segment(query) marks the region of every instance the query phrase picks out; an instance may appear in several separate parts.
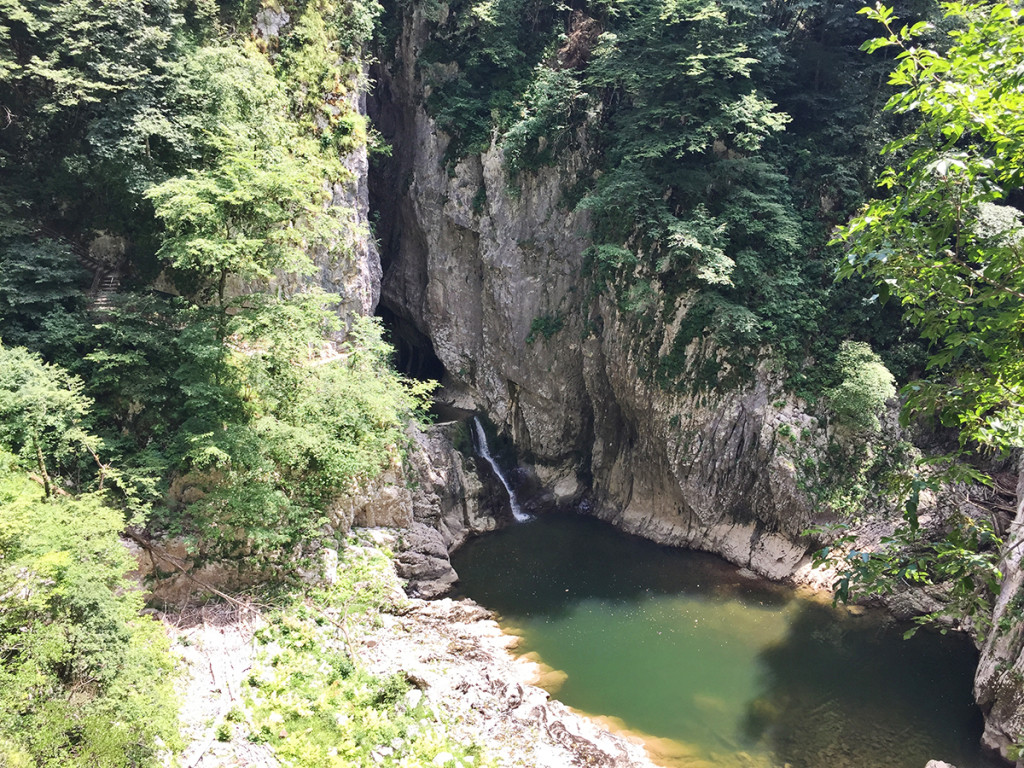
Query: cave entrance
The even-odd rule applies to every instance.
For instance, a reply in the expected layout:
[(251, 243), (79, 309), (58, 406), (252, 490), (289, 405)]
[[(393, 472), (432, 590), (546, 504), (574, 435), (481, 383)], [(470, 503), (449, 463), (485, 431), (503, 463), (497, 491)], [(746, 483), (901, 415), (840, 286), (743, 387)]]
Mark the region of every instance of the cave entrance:
[(377, 312), (390, 336), (390, 340), (396, 351), (396, 367), (404, 375), (417, 380), (442, 382), (445, 375), (444, 365), (435, 353), (431, 340), (410, 322), (385, 306), (379, 305)]

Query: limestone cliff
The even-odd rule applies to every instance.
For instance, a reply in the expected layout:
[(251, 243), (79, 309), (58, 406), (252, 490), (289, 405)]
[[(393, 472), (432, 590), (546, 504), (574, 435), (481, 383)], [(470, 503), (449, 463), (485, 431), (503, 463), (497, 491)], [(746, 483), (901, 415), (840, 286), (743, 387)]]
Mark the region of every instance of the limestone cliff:
[[(274, 292), (296, 293), (314, 286), (340, 297), (339, 313), (346, 319), (359, 315), (372, 315), (379, 301), (382, 272), (379, 253), (369, 225), (368, 150), (364, 144), (341, 159), (348, 175), (332, 185), (329, 204), (342, 212), (343, 227), (331, 249), (318, 246), (313, 253), (314, 275), (279, 274), (272, 279), (269, 290)], [(359, 83), (352, 81), (346, 95), (351, 107), (365, 114), (365, 96)], [(234, 293), (267, 290), (266, 286), (237, 284), (231, 288)]]
[(1024, 604), (1024, 497), (1024, 463), (1018, 474), (1016, 515), (1007, 535), (1003, 558), (1000, 564), (1003, 580), (993, 614), (993, 625), (982, 648), (975, 680), (975, 698), (986, 715), (983, 745), (999, 752), (1006, 758), (1017, 761), (1017, 766), (1024, 765), (1019, 749), (1024, 733), (1024, 625), (1021, 621)]
[[(427, 43), (426, 23), (415, 5), (408, 13), (391, 62), (375, 74), (377, 87), (368, 106), (376, 124), (395, 149), (393, 159), (373, 181), (385, 271), (381, 302), (422, 345), (428, 343), (445, 368), (447, 395), (460, 405), (484, 409), (529, 460), (555, 501), (579, 503), (628, 530), (662, 542), (711, 550), (773, 579), (793, 572), (806, 551), (798, 535), (811, 519), (809, 503), (799, 489), (792, 457), (779, 443), (782, 424), (813, 432), (811, 423), (765, 365), (728, 390), (668, 391), (643, 373), (634, 318), (605, 293), (592, 293), (583, 273), (588, 229), (587, 215), (570, 210), (563, 193), (588, 171), (584, 152), (569, 153), (558, 165), (524, 175), (513, 184), (506, 174), (501, 150), (495, 147), (446, 167), (447, 139), (424, 110), (425, 88), (418, 78), (417, 54)], [(644, 332), (670, 350), (692, 297), (679, 297), (675, 313)], [(691, 352), (715, 356), (714, 347), (698, 337)]]

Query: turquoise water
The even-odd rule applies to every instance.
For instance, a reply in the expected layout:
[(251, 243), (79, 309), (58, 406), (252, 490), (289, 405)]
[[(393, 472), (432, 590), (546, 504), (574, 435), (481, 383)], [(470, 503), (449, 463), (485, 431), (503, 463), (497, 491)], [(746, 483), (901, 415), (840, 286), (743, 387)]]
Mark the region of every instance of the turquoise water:
[(661, 547), (586, 517), (544, 516), (470, 542), (452, 558), (465, 594), (499, 614), (502, 625), (524, 638), (518, 650), (558, 671), (545, 677), (547, 687), (563, 702), (586, 713), (613, 718), (617, 724), (645, 736), (659, 762), (670, 766), (772, 768), (922, 768), (929, 759), (943, 759), (961, 768), (991, 768), (977, 747), (982, 721), (970, 695), (975, 652), (967, 639), (922, 632), (907, 642), (901, 638), (906, 627), (877, 612), (858, 617), (799, 597), (791, 590), (742, 577), (736, 568), (713, 556)]

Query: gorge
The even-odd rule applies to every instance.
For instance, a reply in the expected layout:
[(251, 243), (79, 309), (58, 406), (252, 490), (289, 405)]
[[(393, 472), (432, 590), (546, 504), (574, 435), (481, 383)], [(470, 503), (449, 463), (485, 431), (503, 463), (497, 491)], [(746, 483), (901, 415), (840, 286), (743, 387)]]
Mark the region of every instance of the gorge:
[[(186, 733), (188, 766), (261, 761), (313, 766), (648, 765), (640, 750), (527, 684), (529, 669), (578, 710), (611, 716), (665, 748), (663, 764), (915, 766), (935, 757), (968, 768), (1018, 762), (1024, 745), (1024, 523), (1021, 206), (1024, 130), (1017, 84), (1024, 27), (1011, 6), (937, 7), (915, 1), (859, 12), (860, 2), (709, 0), (512, 0), (45, 2), (13, 0), (0, 26), (0, 444), (0, 763), (18, 766), (158, 765), (181, 753), (173, 697), (174, 648), (205, 681)], [(784, 582), (872, 604), (849, 612), (803, 601)], [(902, 645), (897, 618), (955, 631), (945, 640), (925, 629)], [(541, 658), (533, 667), (507, 657), (505, 629)]]
[[(580, 509), (655, 542), (710, 551), (767, 579), (808, 579), (812, 543), (801, 534), (821, 519), (834, 486), (863, 471), (842, 430), (797, 396), (777, 360), (756, 356), (738, 362), (714, 332), (692, 335), (691, 318), (700, 312), (701, 287), (672, 295), (664, 278), (647, 283), (646, 309), (615, 289), (594, 290), (593, 233), (601, 228), (589, 210), (566, 201), (594, 172), (596, 139), (581, 127), (548, 162), (512, 176), (500, 127), (472, 152), (452, 151), (459, 129), (441, 129), (430, 106), (443, 84), (460, 81), (459, 64), (436, 65), (438, 40), (459, 44), (449, 30), (453, 17), (424, 6), (405, 7), (393, 49), (382, 52), (367, 110), (395, 150), (370, 181), (384, 268), (380, 301), (444, 367), (442, 399), (464, 408), (484, 410), (525, 456), (549, 504)], [(1005, 713), (989, 720), (984, 742), (1009, 757), (1021, 703), (1007, 676), (1022, 663), (1016, 650), (1004, 649), (996, 662), (985, 652), (975, 692), (986, 711)], [(679, 384), (667, 387), (651, 374), (653, 349), (656, 367), (676, 358), (682, 347), (685, 373)], [(890, 415), (883, 418), (884, 437), (866, 439), (897, 449), (907, 440)], [(708, 359), (718, 361), (712, 387), (695, 382)], [(1013, 595), (1014, 562), (1005, 562), (1007, 593)], [(856, 503), (878, 504), (867, 495)]]

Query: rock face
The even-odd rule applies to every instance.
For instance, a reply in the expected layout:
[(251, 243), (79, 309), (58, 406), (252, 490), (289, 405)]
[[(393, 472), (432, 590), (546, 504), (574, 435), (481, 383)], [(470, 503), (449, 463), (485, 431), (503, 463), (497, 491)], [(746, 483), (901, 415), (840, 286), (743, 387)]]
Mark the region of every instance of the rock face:
[[(396, 549), (396, 568), (400, 576), (408, 581), (408, 591), (413, 597), (432, 598), (445, 594), (458, 579), (447, 554), (471, 535), (495, 529), (499, 522), (487, 512), (493, 506), (482, 502), (489, 493), (478, 478), (473, 463), (454, 447), (453, 439), (463, 427), (457, 423), (434, 425), (422, 431), (412, 426), (409, 433), (411, 444), (407, 466), (397, 458), (394, 464), (368, 486), (346, 496), (327, 511), (328, 530), (324, 530), (326, 545), (308, 541), (305, 554), (312, 555), (312, 566), (299, 572), (305, 580), (330, 580), (337, 569), (337, 551), (330, 541), (354, 527), (401, 529)], [(150, 541), (137, 537), (125, 542), (140, 565), (132, 577), (145, 584), (152, 601), (163, 606), (181, 606), (215, 591), (233, 592), (268, 578), (271, 574), (242, 557), (210, 560), (201, 553), (192, 553), (181, 539)]]
[(360, 654), (371, 671), (382, 676), (401, 670), (416, 688), (410, 695), (421, 696), (453, 713), (460, 727), (487, 744), (496, 764), (505, 768), (525, 765), (534, 768), (567, 768), (571, 766), (601, 766), (605, 768), (655, 768), (640, 744), (608, 732), (597, 723), (568, 709), (530, 682), (538, 670), (529, 662), (513, 659), (507, 649), (516, 639), (503, 634), (488, 612), (472, 602), (447, 599), (432, 602), (414, 601), (401, 616), (381, 615), (382, 625)]
[(448, 554), (472, 534), (493, 530), (497, 521), (486, 513), (487, 507), (479, 503), (484, 490), (474, 471), (464, 464), (464, 456), (453, 447), (452, 435), (461, 425), (452, 423), (435, 426), (423, 431), (413, 428), (412, 436), (416, 447), (408, 457), (416, 480), (410, 507), (412, 519), (409, 524), (398, 526), (405, 529), (400, 538), (396, 566), (399, 575), (408, 581), (408, 591), (413, 597), (434, 598), (447, 593), (458, 578), (449, 560)]
[[(535, 466), (538, 479), (558, 501), (580, 504), (625, 529), (665, 543), (708, 549), (772, 579), (792, 574), (806, 552), (798, 536), (811, 519), (808, 501), (798, 489), (793, 458), (780, 443), (781, 426), (810, 431), (812, 424), (767, 368), (760, 368), (731, 390), (666, 391), (644, 374), (635, 318), (603, 294), (584, 301), (584, 254), (588, 244), (586, 215), (567, 210), (563, 195), (585, 171), (583, 152), (568, 155), (562, 163), (512, 181), (505, 174), (501, 150), (494, 147), (446, 169), (446, 137), (423, 110), (424, 96), (415, 56), (426, 45), (426, 26), (415, 7), (408, 14), (391, 66), (375, 74), (379, 85), (367, 108), (396, 151), (390, 165), (374, 179), (373, 199), (380, 212), (380, 233), (385, 271), (381, 301), (423, 344), (426, 339), (445, 368), (447, 394), (456, 404), (485, 410)], [(671, 348), (692, 297), (682, 296), (674, 311), (646, 333), (664, 340), (663, 355)], [(693, 341), (703, 354), (716, 354), (703, 339)]]
[(493, 530), (499, 522), (487, 512), (490, 506), (481, 502), (486, 496), (486, 491), (477, 476), (474, 466), (454, 447), (455, 438), (463, 426), (455, 422), (430, 426), (423, 431), (411, 425), (408, 432), (412, 447), (407, 456), (407, 467), (399, 462), (364, 489), (344, 499), (328, 513), (333, 531), (348, 531), (351, 527), (392, 528), (402, 530), (396, 550), (396, 567), (400, 576), (408, 581), (408, 591), (413, 597), (432, 598), (445, 594), (458, 579), (447, 555), (471, 535)]
[[(334, 184), (332, 188), (330, 205), (343, 210), (344, 227), (333, 249), (319, 247), (312, 253), (315, 271), (313, 275), (279, 275), (272, 280), (270, 290), (296, 293), (306, 290), (312, 285), (341, 298), (339, 310), (343, 318), (350, 319), (358, 315), (373, 315), (379, 299), (382, 272), (379, 253), (369, 228), (368, 173), (369, 161), (366, 147), (362, 146), (341, 159), (349, 177)], [(353, 81), (347, 98), (352, 107), (365, 114), (365, 96)], [(248, 286), (252, 290), (267, 290), (262, 286)]]
[[(331, 248), (319, 247), (311, 254), (315, 271), (313, 275), (278, 274), (271, 282), (269, 291), (290, 294), (302, 292), (313, 286), (340, 297), (339, 312), (347, 321), (358, 315), (372, 315), (377, 307), (382, 273), (379, 253), (369, 228), (368, 149), (364, 144), (341, 159), (347, 175), (331, 187), (329, 205), (342, 211), (342, 220), (337, 240)], [(272, 48), (282, 32), (294, 19), (285, 11), (266, 6), (256, 14), (251, 34)], [(365, 116), (364, 74), (350, 78), (346, 85), (345, 99), (349, 109)], [(239, 281), (229, 281), (228, 292), (233, 295), (268, 290), (265, 284), (246, 284)]]
[(1005, 553), (1000, 565), (1003, 581), (993, 615), (993, 625), (982, 648), (974, 686), (975, 697), (985, 714), (984, 745), (1010, 760), (1015, 760), (1018, 767), (1024, 765), (1019, 746), (1024, 740), (1024, 628), (1021, 618), (1024, 611), (1024, 460), (1018, 473), (1016, 514), (1006, 538)]

